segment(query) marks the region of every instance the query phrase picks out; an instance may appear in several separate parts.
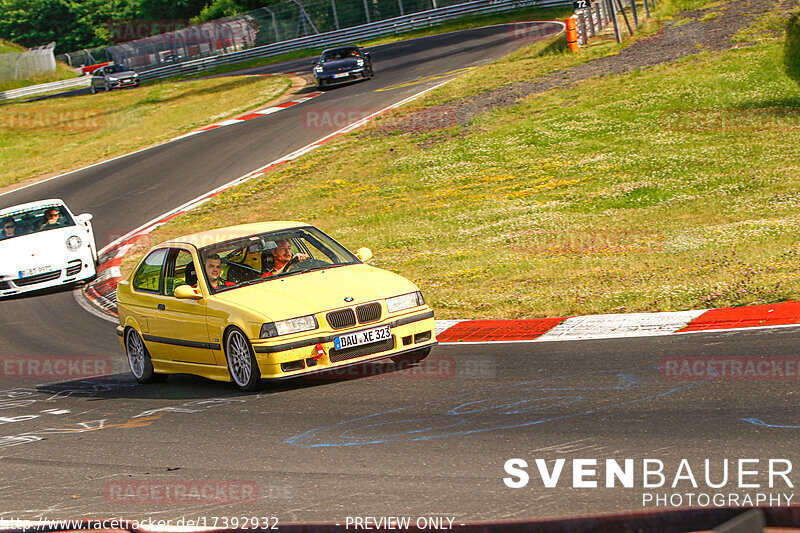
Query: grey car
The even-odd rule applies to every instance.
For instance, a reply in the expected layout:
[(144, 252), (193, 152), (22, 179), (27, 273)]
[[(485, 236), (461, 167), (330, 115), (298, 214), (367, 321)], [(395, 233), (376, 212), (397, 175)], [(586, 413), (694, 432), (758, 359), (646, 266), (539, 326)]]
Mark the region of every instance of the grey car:
[(139, 77), (137, 73), (123, 66), (112, 64), (96, 69), (91, 76), (90, 87), (90, 92), (95, 95), (99, 90), (110, 91), (114, 89), (128, 87), (139, 87)]
[(329, 49), (324, 51), (319, 59), (313, 62), (314, 66), (313, 71), (317, 88), (322, 88), (361, 79), (370, 79), (374, 74), (370, 53), (354, 45)]

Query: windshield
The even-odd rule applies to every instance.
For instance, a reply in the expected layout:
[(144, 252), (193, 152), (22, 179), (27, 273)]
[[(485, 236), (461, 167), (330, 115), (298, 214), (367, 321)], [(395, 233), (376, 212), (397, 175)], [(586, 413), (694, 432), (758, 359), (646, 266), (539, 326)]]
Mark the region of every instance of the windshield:
[(105, 72), (108, 74), (118, 73), (122, 72), (126, 72), (130, 70), (130, 69), (120, 65), (114, 65), (106, 67)]
[(360, 263), (359, 259), (337, 242), (316, 228), (308, 227), (298, 229), (258, 234), (208, 246), (200, 249), (200, 257), (210, 291), (214, 292), (262, 282), (286, 276), (344, 265)]
[(359, 57), (358, 49), (354, 48), (341, 48), (339, 49), (334, 49), (323, 52), (321, 59), (321, 63), (328, 61), (339, 60), (349, 58)]
[(2, 215), (2, 225), (0, 233), (0, 241), (49, 230), (75, 225), (74, 221), (63, 205), (53, 204), (52, 205), (10, 212)]

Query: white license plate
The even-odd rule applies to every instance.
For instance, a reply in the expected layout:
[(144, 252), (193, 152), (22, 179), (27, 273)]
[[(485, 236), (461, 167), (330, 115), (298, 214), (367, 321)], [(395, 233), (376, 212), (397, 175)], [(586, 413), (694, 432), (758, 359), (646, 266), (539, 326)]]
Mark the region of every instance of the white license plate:
[(36, 275), (52, 271), (54, 267), (48, 266), (41, 266), (35, 268), (23, 270), (19, 271), (19, 277), (22, 278)]
[(341, 78), (346, 77), (350, 75), (350, 73), (338, 73), (333, 75), (333, 78)]
[(381, 341), (391, 338), (391, 330), (389, 325), (361, 331), (345, 335), (334, 337), (334, 347), (338, 350)]

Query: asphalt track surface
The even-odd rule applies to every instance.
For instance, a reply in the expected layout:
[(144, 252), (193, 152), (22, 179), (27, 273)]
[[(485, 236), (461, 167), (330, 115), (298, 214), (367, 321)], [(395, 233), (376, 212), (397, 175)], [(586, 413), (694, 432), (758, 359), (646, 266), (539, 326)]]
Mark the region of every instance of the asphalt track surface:
[[(459, 523), (518, 520), (641, 510), (644, 493), (795, 493), (783, 484), (767, 488), (766, 460), (782, 457), (800, 465), (800, 426), (795, 379), (675, 379), (663, 369), (682, 358), (741, 357), (783, 364), (797, 355), (797, 328), (787, 328), (595, 341), (438, 346), (424, 364), (407, 370), (379, 364), (340, 375), (265, 386), (256, 394), (240, 394), (230, 385), (188, 376), (171, 376), (165, 384), (138, 386), (131, 379), (112, 324), (82, 311), (68, 290), (8, 300), (0, 304), (0, 355), (5, 356), (0, 386), (0, 481), (3, 491), (0, 519), (119, 517), (143, 520), (217, 520), (236, 517), (277, 517), (278, 523), (305, 522), (342, 523), (354, 516), (448, 517)], [(347, 86), (274, 115), (207, 132), (0, 197), (0, 207), (46, 197), (63, 197), (76, 212), (92, 212), (99, 245), (205, 192), (331, 132), (303, 127), (303, 113), (336, 109), (378, 109), (438, 82), (433, 80), (388, 91), (375, 89), (486, 62), (518, 47), (504, 28), (465, 32), (381, 47), (374, 52), (376, 79)], [(29, 376), (31, 359), (45, 365), (60, 358), (111, 367), (111, 376), (64, 381)], [(710, 459), (717, 482), (723, 459), (757, 458), (759, 475), (746, 479), (763, 487), (738, 490), (734, 464), (729, 483), (719, 490), (703, 487), (703, 459)], [(635, 488), (604, 488), (604, 458), (636, 460)], [(571, 459), (597, 458), (599, 488), (572, 488)], [(526, 488), (506, 488), (503, 464), (510, 458), (526, 459), (532, 479)], [(641, 461), (647, 457), (665, 462), (668, 486), (646, 490), (642, 485)], [(544, 488), (533, 464), (535, 459), (568, 460), (557, 488)], [(684, 457), (701, 483), (697, 490), (684, 480), (671, 489), (672, 477)], [(184, 496), (209, 485), (217, 490), (194, 498)]]

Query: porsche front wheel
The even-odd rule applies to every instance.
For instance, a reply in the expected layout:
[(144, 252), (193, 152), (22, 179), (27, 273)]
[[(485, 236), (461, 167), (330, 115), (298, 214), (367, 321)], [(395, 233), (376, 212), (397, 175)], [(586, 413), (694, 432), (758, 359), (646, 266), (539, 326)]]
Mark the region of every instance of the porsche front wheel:
[(128, 360), (131, 371), (137, 382), (142, 383), (152, 383), (162, 381), (168, 376), (162, 374), (155, 374), (149, 353), (141, 337), (136, 330), (129, 327), (125, 334), (125, 346)]
[(229, 331), (225, 338), (225, 351), (230, 375), (234, 383), (240, 390), (249, 392), (255, 390), (260, 380), (260, 371), (251, 345), (248, 339), (237, 327)]

